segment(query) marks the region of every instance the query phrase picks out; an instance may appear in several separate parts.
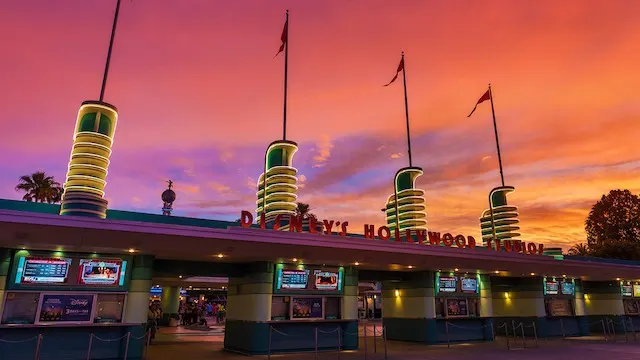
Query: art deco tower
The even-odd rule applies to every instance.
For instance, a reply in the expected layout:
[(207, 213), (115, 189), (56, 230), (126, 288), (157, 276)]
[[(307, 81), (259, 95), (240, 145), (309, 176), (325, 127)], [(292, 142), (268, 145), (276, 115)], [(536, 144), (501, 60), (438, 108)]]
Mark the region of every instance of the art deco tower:
[(270, 144), (265, 155), (265, 171), (260, 176), (257, 185), (258, 189), (257, 193), (256, 210), (258, 220), (263, 212), (265, 215), (265, 222), (270, 224), (273, 223), (278, 215), (284, 215), (280, 222), (281, 230), (288, 230), (289, 215), (295, 215), (297, 204), (297, 169), (292, 166), (294, 155), (298, 149), (296, 142), (284, 140), (279, 140)]
[(482, 238), (485, 244), (488, 239), (507, 240), (516, 240), (520, 236), (518, 222), (519, 224), (517, 206), (508, 205), (506, 195), (516, 190), (511, 186), (502, 186), (493, 189), (489, 195), (489, 202), (490, 208), (483, 211), (482, 216), (480, 219)]
[(423, 170), (418, 167), (407, 167), (399, 170), (396, 174), (394, 180), (394, 194), (389, 195), (385, 209), (386, 222), (393, 235), (397, 227), (401, 231), (409, 229), (422, 230), (427, 230), (426, 210), (425, 199), (425, 191), (415, 187), (416, 179), (423, 174)]
[(75, 127), (72, 148), (60, 211), (60, 215), (70, 215), (106, 218), (107, 202), (104, 198), (106, 179), (118, 115), (116, 107), (103, 101), (121, 0), (117, 1), (105, 68), (99, 100), (83, 102), (79, 110)]

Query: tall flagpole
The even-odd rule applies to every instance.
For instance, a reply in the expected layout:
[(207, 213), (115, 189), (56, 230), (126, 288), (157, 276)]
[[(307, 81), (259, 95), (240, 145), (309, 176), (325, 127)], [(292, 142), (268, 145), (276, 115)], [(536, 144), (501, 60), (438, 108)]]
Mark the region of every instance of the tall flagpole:
[(496, 141), (497, 151), (498, 156), (500, 173), (502, 186), (504, 187), (505, 186), (501, 156), (499, 141), (497, 127), (495, 114), (494, 107), (493, 97), (491, 89), (491, 84), (489, 84), (489, 91), (493, 120), (495, 137)]
[(408, 99), (407, 95), (406, 74), (406, 63), (404, 60), (404, 51), (402, 51), (403, 74), (404, 93), (405, 111), (406, 118), (407, 138), (408, 148), (409, 166), (412, 167), (412, 159), (411, 146), (410, 133), (409, 120)]
[(116, 8), (113, 22), (112, 29), (109, 46), (107, 56), (105, 68), (103, 76), (99, 101), (103, 101), (106, 85), (108, 74), (113, 45), (115, 36), (120, 6), (121, 0), (117, 0)]
[(287, 111), (287, 96), (288, 74), (288, 46), (289, 40), (288, 36), (289, 28), (288, 24), (289, 20), (289, 11), (287, 8), (286, 13), (286, 39), (284, 53), (285, 51), (284, 72), (284, 98), (283, 131), (283, 140), (286, 140), (286, 133)]

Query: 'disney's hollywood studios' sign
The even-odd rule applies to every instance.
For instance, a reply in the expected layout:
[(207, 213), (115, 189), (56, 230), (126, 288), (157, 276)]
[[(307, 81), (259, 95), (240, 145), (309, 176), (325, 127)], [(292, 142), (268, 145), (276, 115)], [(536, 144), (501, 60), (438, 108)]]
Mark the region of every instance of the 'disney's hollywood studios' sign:
[[(458, 235), (454, 236), (450, 233), (444, 233), (421, 230), (407, 230), (401, 231), (395, 228), (393, 240), (400, 243), (424, 245), (442, 245), (450, 247), (455, 246), (459, 248), (476, 248), (476, 240), (471, 236)], [(487, 248), (498, 251), (514, 252), (526, 254), (543, 255), (544, 245), (518, 240), (495, 240), (487, 239)], [(307, 233), (331, 235), (346, 236), (349, 223), (348, 221), (343, 222), (331, 220), (324, 220), (320, 221), (312, 217), (308, 219), (309, 225)], [(282, 222), (288, 221), (289, 232), (303, 232), (303, 216), (287, 215), (277, 215), (269, 228), (277, 231), (283, 226)], [(391, 240), (392, 232), (388, 226), (381, 226), (376, 229), (374, 225), (364, 224), (364, 237), (368, 239)], [(254, 218), (252, 212), (241, 210), (240, 224), (244, 228), (249, 228), (253, 224)], [(261, 214), (258, 225), (262, 229), (266, 229), (267, 225), (264, 214)]]

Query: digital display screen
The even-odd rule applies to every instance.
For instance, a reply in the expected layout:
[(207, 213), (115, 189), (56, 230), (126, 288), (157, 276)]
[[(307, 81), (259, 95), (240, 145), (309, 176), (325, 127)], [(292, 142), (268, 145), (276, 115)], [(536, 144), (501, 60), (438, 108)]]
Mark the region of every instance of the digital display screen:
[(71, 259), (67, 258), (47, 258), (21, 257), (17, 268), (16, 283), (23, 284), (62, 284), (66, 283)]
[(314, 285), (316, 290), (337, 290), (339, 281), (339, 272), (330, 271), (314, 270), (314, 277), (315, 281)]
[(292, 319), (304, 319), (323, 318), (323, 298), (292, 298)]
[(633, 295), (633, 289), (632, 285), (622, 285), (622, 294), (623, 296), (632, 297)]
[(558, 295), (559, 293), (559, 283), (556, 281), (546, 281), (545, 284), (545, 293), (548, 295)]
[(456, 292), (456, 291), (457, 285), (456, 287), (457, 282), (455, 277), (440, 277), (439, 280), (439, 291), (442, 292)]
[(281, 289), (296, 289), (300, 290), (302, 289), (306, 289), (309, 275), (309, 270), (282, 270), (280, 277)]
[(477, 292), (477, 279), (473, 278), (462, 278), (461, 281), (461, 286), (462, 292), (475, 293)]
[(633, 296), (636, 297), (640, 297), (640, 285), (634, 284), (633, 287)]
[(121, 285), (119, 281), (121, 277), (121, 270), (123, 267), (123, 261), (119, 260), (84, 259), (81, 259), (79, 264), (78, 283), (85, 285), (99, 285), (114, 286)]
[(574, 295), (575, 286), (574, 285), (572, 282), (562, 282), (561, 285), (561, 291), (562, 295)]

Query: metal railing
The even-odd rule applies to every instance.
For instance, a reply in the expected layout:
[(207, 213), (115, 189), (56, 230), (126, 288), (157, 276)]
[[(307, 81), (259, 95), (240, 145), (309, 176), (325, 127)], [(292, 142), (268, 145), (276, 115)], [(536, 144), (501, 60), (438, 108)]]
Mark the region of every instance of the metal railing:
[[(345, 335), (359, 337), (359, 333), (351, 333), (343, 331), (341, 326), (329, 331), (314, 327), (314, 359), (317, 360), (319, 352), (319, 335), (330, 335), (336, 332), (336, 346), (335, 350), (337, 359), (340, 359), (341, 353), (343, 350), (342, 336)], [(377, 346), (378, 338), (382, 338), (384, 349), (384, 359), (388, 358), (387, 338), (386, 333), (386, 328), (383, 326), (379, 332), (374, 324), (373, 335), (373, 341), (374, 353), (377, 353)], [(288, 334), (279, 330), (272, 326), (269, 327), (268, 343), (267, 358), (270, 359), (273, 354), (273, 333), (277, 334), (281, 336), (290, 337), (294, 337), (297, 335)], [(367, 325), (363, 327), (364, 337), (364, 359), (367, 359), (368, 353), (368, 347), (369, 337), (367, 329)]]
[[(107, 339), (101, 338), (92, 333), (90, 333), (86, 359), (90, 360), (94, 340), (105, 342), (110, 342), (126, 340), (124, 351), (123, 360), (128, 359), (129, 346), (131, 340), (145, 340), (145, 347), (144, 347), (141, 359), (148, 360), (149, 349), (151, 334), (149, 330), (139, 337), (132, 337), (130, 331), (121, 337), (113, 339)], [(0, 339), (0, 343), (13, 344), (17, 344), (29, 342), (35, 340), (34, 360), (39, 360), (40, 358), (41, 347), (44, 336), (43, 334), (39, 334), (31, 338), (23, 340), (10, 340)]]
[(468, 330), (479, 330), (484, 331), (485, 328), (489, 327), (491, 330), (492, 335), (491, 340), (492, 341), (496, 340), (495, 339), (495, 332), (492, 323), (485, 324), (480, 326), (481, 327), (467, 327), (454, 324), (448, 321), (445, 321), (445, 331), (447, 343), (447, 347), (449, 348), (451, 347), (451, 343), (449, 327)]

